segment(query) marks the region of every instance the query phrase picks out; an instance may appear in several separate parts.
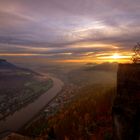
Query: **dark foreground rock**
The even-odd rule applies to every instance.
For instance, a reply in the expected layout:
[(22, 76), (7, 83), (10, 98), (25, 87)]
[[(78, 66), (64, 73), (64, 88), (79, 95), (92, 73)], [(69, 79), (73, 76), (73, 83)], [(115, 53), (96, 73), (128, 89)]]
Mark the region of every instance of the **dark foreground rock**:
[(117, 96), (116, 96), (112, 110), (113, 118), (113, 129), (114, 133), (113, 138), (115, 140), (139, 140), (140, 136), (140, 64), (120, 64), (118, 68), (117, 83)]

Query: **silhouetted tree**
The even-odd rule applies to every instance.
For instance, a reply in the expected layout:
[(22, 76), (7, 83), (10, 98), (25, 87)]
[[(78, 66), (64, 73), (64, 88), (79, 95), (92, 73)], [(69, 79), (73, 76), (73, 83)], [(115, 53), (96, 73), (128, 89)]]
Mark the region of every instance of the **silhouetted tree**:
[(140, 63), (140, 43), (137, 43), (137, 45), (135, 45), (133, 49), (134, 55), (133, 54), (132, 58), (133, 63)]

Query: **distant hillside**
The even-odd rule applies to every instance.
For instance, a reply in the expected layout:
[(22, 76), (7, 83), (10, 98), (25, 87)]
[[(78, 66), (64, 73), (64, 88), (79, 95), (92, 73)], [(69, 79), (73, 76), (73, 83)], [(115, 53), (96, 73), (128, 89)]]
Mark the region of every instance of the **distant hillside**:
[(14, 65), (8, 62), (6, 62), (8, 61), (4, 59), (0, 59), (0, 69), (8, 69), (6, 68), (10, 69), (13, 68), (11, 69), (15, 68), (14, 69), (18, 68)]
[(86, 66), (85, 70), (88, 70), (86, 71), (91, 70), (106, 71), (117, 71), (118, 63), (111, 63), (105, 62), (107, 63), (98, 64), (93, 66), (87, 67)]
[(5, 71), (9, 70), (7, 71), (11, 70), (9, 71), (19, 71), (31, 73), (37, 75), (39, 75), (39, 73), (37, 73), (29, 69), (25, 68), (19, 67), (11, 63), (4, 59), (0, 59), (0, 72), (3, 71), (7, 72)]
[(91, 65), (89, 66), (97, 65), (97, 63), (86, 63), (86, 65)]
[(69, 72), (68, 77), (70, 82), (71, 82), (77, 85), (82, 86), (94, 84), (107, 84), (107, 83), (109, 84), (116, 83), (116, 79), (117, 65), (116, 63), (102, 63), (104, 64), (92, 65), (88, 66), (86, 65), (82, 67), (80, 67), (80, 68)]

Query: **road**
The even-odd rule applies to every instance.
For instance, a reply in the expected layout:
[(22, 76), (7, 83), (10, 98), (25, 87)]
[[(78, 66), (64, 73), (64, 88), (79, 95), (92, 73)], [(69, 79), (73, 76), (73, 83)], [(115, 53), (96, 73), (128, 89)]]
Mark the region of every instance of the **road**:
[(7, 130), (12, 131), (17, 131), (22, 127), (36, 115), (37, 115), (39, 111), (49, 103), (49, 101), (51, 101), (61, 90), (63, 86), (63, 82), (60, 80), (56, 78), (48, 76), (53, 80), (53, 87), (49, 89), (46, 93), (43, 94), (37, 99), (33, 102), (24, 107), (17, 111), (13, 114), (6, 117), (5, 120), (0, 121), (0, 132), (7, 131)]

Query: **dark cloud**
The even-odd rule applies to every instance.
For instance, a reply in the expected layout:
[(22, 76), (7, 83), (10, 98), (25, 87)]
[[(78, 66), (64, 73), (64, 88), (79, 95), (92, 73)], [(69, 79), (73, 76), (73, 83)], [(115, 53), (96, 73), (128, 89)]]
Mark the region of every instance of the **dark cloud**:
[[(102, 47), (101, 48), (95, 47), (88, 47), (88, 42), (89, 43), (98, 44), (104, 44), (108, 45), (117, 46), (119, 50), (123, 51), (130, 50), (135, 43), (139, 41), (140, 31), (140, 18), (139, 20), (140, 12), (140, 1), (138, 0), (100, 0), (46, 0), (1, 0), (0, 3), (0, 53), (24, 53), (45, 54), (49, 57), (58, 58), (58, 57), (65, 58), (72, 58), (78, 57), (85, 56), (87, 52), (93, 52), (97, 53), (100, 52), (113, 51), (114, 48)], [(39, 48), (47, 48), (39, 50), (38, 52)], [(82, 49), (80, 45), (84, 46)], [(87, 45), (81, 45), (83, 44), (87, 44)]]

